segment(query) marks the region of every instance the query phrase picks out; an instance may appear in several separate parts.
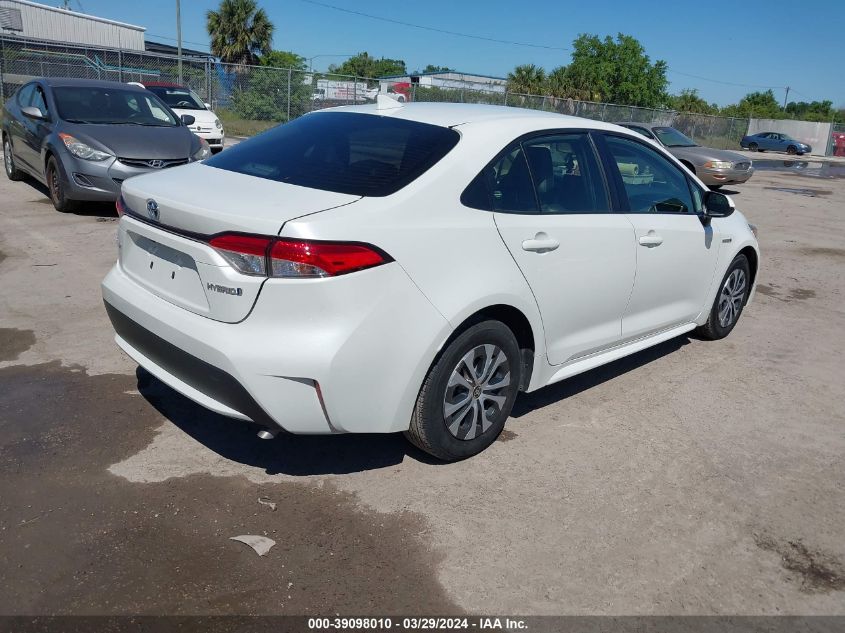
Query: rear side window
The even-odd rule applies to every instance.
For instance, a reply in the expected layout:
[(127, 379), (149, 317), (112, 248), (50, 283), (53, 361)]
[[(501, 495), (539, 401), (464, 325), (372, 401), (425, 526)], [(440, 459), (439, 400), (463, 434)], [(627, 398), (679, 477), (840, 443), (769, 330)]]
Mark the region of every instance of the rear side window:
[(385, 196), (394, 193), (414, 180), (444, 157), (457, 143), (460, 137), (458, 133), (448, 128), (389, 117), (350, 113), (315, 113), (277, 127), (205, 161), (206, 165), (230, 171), (310, 188), (362, 196)]

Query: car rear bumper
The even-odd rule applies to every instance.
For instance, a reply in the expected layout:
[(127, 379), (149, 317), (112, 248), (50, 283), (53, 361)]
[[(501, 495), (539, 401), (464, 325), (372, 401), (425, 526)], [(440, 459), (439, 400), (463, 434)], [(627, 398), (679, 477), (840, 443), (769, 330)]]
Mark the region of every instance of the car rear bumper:
[(396, 263), (332, 279), (296, 280), (267, 280), (249, 316), (239, 323), (224, 323), (183, 309), (141, 287), (128, 276), (118, 262), (105, 279), (102, 288), (106, 308), (115, 329), (117, 345), (144, 368), (183, 395), (217, 413), (255, 422), (267, 428), (303, 434), (324, 434), (344, 432), (393, 432), (407, 430), (417, 393), (440, 343), (447, 338), (451, 328)]

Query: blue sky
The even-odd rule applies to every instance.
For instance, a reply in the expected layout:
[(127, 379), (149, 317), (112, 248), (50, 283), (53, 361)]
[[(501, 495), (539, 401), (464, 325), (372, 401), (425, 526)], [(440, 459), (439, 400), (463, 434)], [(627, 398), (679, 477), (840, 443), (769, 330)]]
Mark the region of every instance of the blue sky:
[[(845, 0), (818, 0), (807, 4), (786, 0), (681, 0), (657, 2), (590, 0), (452, 0), (325, 0), (325, 3), (396, 20), (492, 38), (566, 48), (580, 32), (614, 35), (620, 31), (640, 39), (651, 58), (667, 60), (672, 93), (695, 87), (706, 100), (724, 105), (738, 101), (747, 92), (771, 86), (780, 101), (784, 96), (783, 86), (791, 86), (789, 101), (831, 99), (836, 107), (845, 107)], [(344, 13), (300, 0), (259, 0), (276, 26), (274, 47), (312, 57), (315, 70), (344, 60), (327, 54), (352, 54), (365, 50), (372, 55), (405, 59), (410, 71), (431, 64), (448, 66), (467, 72), (504, 76), (518, 63), (533, 63), (549, 69), (569, 62), (569, 51), (501, 44), (417, 29)], [(175, 35), (175, 0), (146, 0), (139, 2), (104, 0), (81, 0), (85, 12), (146, 27), (150, 38), (171, 44)], [(205, 12), (219, 3), (212, 0), (182, 0), (183, 39), (187, 47), (206, 48)]]

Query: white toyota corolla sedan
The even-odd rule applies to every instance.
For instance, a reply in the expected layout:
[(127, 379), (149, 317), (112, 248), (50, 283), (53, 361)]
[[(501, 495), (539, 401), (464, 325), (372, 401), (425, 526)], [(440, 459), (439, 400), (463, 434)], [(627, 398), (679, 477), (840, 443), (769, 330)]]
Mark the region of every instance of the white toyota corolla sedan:
[(519, 391), (532, 391), (696, 329), (709, 340), (729, 335), (752, 295), (760, 257), (753, 229), (727, 196), (709, 190), (666, 151), (638, 134), (611, 124), (516, 108), (457, 104), (401, 103), (381, 97), (377, 104), (318, 111), (266, 132), (201, 163), (126, 180), (120, 201), (119, 260), (103, 282), (104, 301), (120, 347), (144, 368), (182, 394), (217, 413), (257, 423), (267, 439), (282, 431), (307, 434), (404, 432), (415, 445), (443, 460), (462, 459), (484, 450), (501, 432)]

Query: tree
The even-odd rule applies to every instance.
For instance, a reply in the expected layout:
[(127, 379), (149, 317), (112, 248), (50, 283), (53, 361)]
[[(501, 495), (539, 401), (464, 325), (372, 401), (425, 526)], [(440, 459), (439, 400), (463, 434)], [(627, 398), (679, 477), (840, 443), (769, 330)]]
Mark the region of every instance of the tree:
[(792, 118), (811, 121), (830, 121), (836, 117), (836, 113), (833, 109), (832, 101), (826, 100), (824, 101), (802, 102), (789, 102), (786, 107), (786, 113)]
[(652, 63), (640, 42), (633, 37), (619, 33), (615, 40), (607, 35), (603, 40), (595, 35), (581, 34), (573, 43), (572, 61), (566, 69), (566, 76), (569, 86), (583, 93), (589, 93), (591, 100), (645, 107), (662, 107), (668, 103), (666, 71), (666, 61), (658, 60)]
[(515, 68), (507, 77), (507, 88), (508, 92), (520, 94), (545, 94), (547, 91), (547, 80), (545, 70), (533, 64), (523, 64)]
[(424, 74), (428, 73), (449, 72), (452, 70), (454, 70), (444, 66), (440, 66), (428, 64), (421, 72)]
[(378, 59), (369, 55), (367, 52), (362, 52), (348, 59), (338, 66), (334, 65), (329, 65), (329, 72), (334, 74), (349, 75), (366, 78), (377, 78), (387, 76), (396, 76), (407, 74), (405, 60), (384, 58), (384, 57)]
[(773, 91), (770, 89), (763, 92), (755, 92), (749, 93), (740, 100), (738, 104), (731, 105), (722, 109), (721, 114), (725, 116), (750, 117), (769, 119), (778, 119), (786, 117), (775, 97)]
[(259, 62), (260, 66), (289, 69), (300, 71), (306, 70), (306, 58), (290, 51), (284, 51), (274, 50), (260, 57)]
[(679, 95), (674, 95), (669, 98), (669, 104), (671, 108), (680, 112), (684, 112), (702, 114), (717, 114), (719, 109), (715, 104), (709, 104), (702, 98), (698, 94), (697, 89), (683, 89)]
[(206, 15), (207, 30), (211, 39), (211, 52), (224, 62), (238, 64), (256, 64), (260, 55), (270, 55), (274, 28), (263, 8), (258, 8), (256, 0), (222, 0), (217, 11), (209, 10)]

